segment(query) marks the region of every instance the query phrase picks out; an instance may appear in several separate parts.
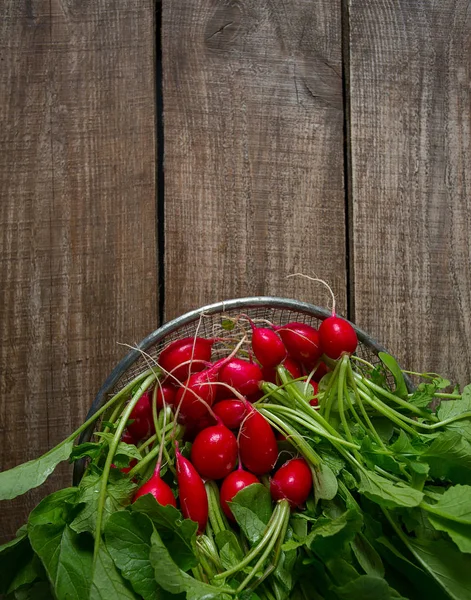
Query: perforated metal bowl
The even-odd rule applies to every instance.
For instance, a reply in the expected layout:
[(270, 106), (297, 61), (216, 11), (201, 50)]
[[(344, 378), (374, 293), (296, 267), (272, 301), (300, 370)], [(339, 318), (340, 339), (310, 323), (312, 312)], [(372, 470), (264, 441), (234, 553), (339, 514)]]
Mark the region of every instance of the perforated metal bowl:
[[(311, 304), (291, 299), (272, 297), (247, 297), (249, 298), (234, 299), (205, 306), (189, 312), (163, 325), (144, 339), (121, 360), (108, 377), (97, 394), (87, 415), (87, 419), (93, 416), (108, 400), (133, 379), (149, 367), (148, 360), (142, 356), (142, 351), (157, 361), (160, 353), (167, 344), (179, 338), (194, 336), (197, 331), (200, 337), (214, 337), (216, 329), (221, 331), (223, 321), (243, 313), (254, 320), (264, 319), (277, 324), (283, 324), (294, 321), (307, 323), (317, 328), (323, 320), (332, 314), (327, 310)], [(374, 364), (379, 362), (378, 353), (388, 351), (362, 330), (351, 323), (357, 334), (359, 343), (355, 354)], [(76, 461), (74, 467), (74, 484), (79, 483), (84, 471), (86, 461)], [(81, 434), (79, 443), (89, 441), (92, 437), (95, 426), (93, 425)], [(222, 356), (228, 349), (216, 343), (212, 349), (215, 356)], [(412, 389), (412, 383), (406, 378), (407, 385)]]

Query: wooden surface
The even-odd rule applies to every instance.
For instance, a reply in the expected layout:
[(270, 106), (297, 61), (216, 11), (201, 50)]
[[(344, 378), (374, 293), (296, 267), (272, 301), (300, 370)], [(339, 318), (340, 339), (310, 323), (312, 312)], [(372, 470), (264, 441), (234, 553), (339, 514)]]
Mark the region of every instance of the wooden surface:
[(383, 342), (411, 369), (444, 372), (463, 383), (471, 380), (471, 133), (471, 3), (467, 0), (432, 2), (401, 0), (397, 2), (350, 0), (350, 94), (351, 116), (352, 205), (354, 317), (357, 323)]
[[(0, 28), (0, 226), (2, 245), (0, 268), (0, 354), (1, 384), (0, 466), (2, 470), (46, 451), (79, 425), (104, 378), (125, 350), (117, 342), (138, 342), (157, 322), (154, 102), (153, 61), (154, 34), (152, 2), (122, 1), (111, 8), (109, 2), (46, 1), (21, 3), (12, 0), (3, 5)], [(10, 538), (40, 497), (61, 485), (71, 485), (70, 469), (65, 465), (42, 489), (3, 507), (0, 516), (1, 538)]]
[[(334, 287), (341, 313), (348, 315), (394, 352), (407, 367), (440, 371), (464, 383), (471, 381), (471, 179), (469, 168), (471, 156), (471, 0), (292, 0), (237, 0), (164, 0), (160, 37), (160, 4), (149, 0), (95, 0), (4, 0), (0, 22), (0, 464), (2, 470), (45, 451), (80, 424), (97, 389), (125, 349), (117, 343), (134, 343), (157, 327), (159, 313), (167, 319), (202, 304), (239, 296), (263, 294), (286, 295), (328, 306), (328, 294), (318, 285), (285, 276), (298, 271), (325, 278)], [(63, 467), (42, 489), (1, 507), (0, 538), (9, 539), (41, 495), (70, 483), (70, 469)]]
[(165, 314), (167, 319), (207, 303), (233, 297), (253, 295), (281, 295), (325, 304), (329, 297), (324, 288), (301, 279), (285, 279), (288, 274), (300, 271), (328, 279), (337, 293), (341, 310), (345, 310), (346, 279), (343, 168), (343, 120), (340, 5), (329, 1), (296, 0), (288, 7), (282, 0), (230, 2), (209, 0), (188, 0), (184, 2), (164, 2), (163, 25), (165, 160)]

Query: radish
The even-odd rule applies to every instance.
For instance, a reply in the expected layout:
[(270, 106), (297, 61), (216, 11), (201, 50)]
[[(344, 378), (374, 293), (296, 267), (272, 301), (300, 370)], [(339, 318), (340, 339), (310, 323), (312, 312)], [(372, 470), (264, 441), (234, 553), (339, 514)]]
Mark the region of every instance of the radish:
[(306, 461), (302, 458), (296, 458), (290, 460), (278, 469), (271, 479), (270, 486), (270, 491), (272, 498), (276, 501), (287, 499), (291, 507), (300, 507), (307, 499), (312, 488), (312, 476), (311, 471)]
[(222, 367), (219, 373), (219, 381), (231, 386), (238, 392), (243, 395), (250, 395), (256, 393), (259, 389), (259, 385), (263, 379), (263, 375), (261, 369), (256, 363), (247, 361), (239, 358), (232, 358), (229, 362)]
[(243, 422), (239, 434), (239, 448), (241, 461), (249, 471), (257, 475), (261, 475), (269, 472), (274, 466), (276, 462), (278, 454), (277, 444), (274, 432), (267, 420), (256, 410), (248, 404), (250, 412)]
[(239, 427), (246, 415), (247, 410), (244, 402), (237, 399), (227, 399), (219, 402), (214, 405), (213, 410), (216, 416), (220, 418), (223, 424), (230, 429), (236, 429)]
[(175, 378), (181, 381), (188, 379), (191, 373), (195, 373), (204, 369), (206, 364), (211, 358), (212, 346), (216, 340), (196, 337), (186, 337), (172, 342), (161, 351), (158, 362), (164, 371), (170, 373)]
[(201, 476), (206, 479), (221, 479), (227, 475), (236, 467), (238, 452), (237, 440), (233, 433), (223, 424), (219, 424), (202, 430), (196, 437), (193, 443), (191, 451), (191, 462)]
[(321, 357), (322, 353), (321, 344), (318, 331), (313, 327), (307, 324), (297, 322), (293, 322), (277, 328), (279, 334), (284, 343), (290, 357), (302, 363), (309, 362), (315, 362)]
[(338, 359), (343, 353), (352, 354), (356, 350), (358, 342), (357, 336), (355, 331), (351, 324), (346, 320), (337, 316), (333, 313), (331, 317), (326, 318), (319, 327), (319, 334), (321, 342), (325, 355), (332, 359)]
[(281, 363), (285, 358), (287, 354), (286, 349), (279, 335), (274, 331), (268, 328), (256, 327), (252, 321), (250, 321), (252, 329), (252, 348), (256, 358), (263, 367), (275, 367)]
[[(326, 362), (321, 361), (317, 363), (317, 367), (314, 372), (312, 376), (312, 379), (317, 382), (319, 382), (325, 374), (329, 372), (330, 370), (325, 363)], [(307, 365), (306, 368), (306, 374), (309, 374), (313, 369), (316, 365), (314, 364), (310, 369)]]
[(198, 532), (203, 533), (205, 529), (208, 518), (208, 500), (204, 484), (200, 476), (190, 461), (183, 457), (176, 444), (176, 470), (179, 493), (180, 507), (185, 518), (188, 518), (198, 523)]
[[(318, 383), (315, 381), (311, 380), (309, 383), (313, 388), (313, 392), (315, 396), (318, 394), (319, 388)], [(314, 398), (310, 400), (309, 404), (312, 406), (318, 406), (318, 399), (316, 398)]]
[(157, 410), (161, 410), (163, 408), (164, 404), (169, 405), (173, 405), (175, 400), (176, 393), (176, 389), (171, 383), (165, 382), (158, 386), (156, 402)]
[(132, 422), (128, 425), (127, 429), (129, 433), (135, 441), (139, 441), (149, 436), (154, 430), (151, 405), (151, 392), (146, 391), (137, 402), (130, 415), (130, 419)]
[(135, 441), (133, 437), (128, 430), (125, 430), (122, 435), (121, 438), (121, 442), (128, 444), (134, 445), (135, 443)]
[(177, 390), (175, 400), (175, 405), (179, 410), (179, 419), (182, 423), (194, 421), (198, 421), (208, 415), (208, 407), (211, 407), (215, 398), (215, 393), (214, 384), (217, 380), (219, 366), (213, 366), (209, 368), (191, 375), (182, 386)]
[(229, 506), (227, 503), (231, 501), (237, 493), (249, 485), (256, 483), (260, 483), (257, 477), (253, 474), (240, 468), (238, 470), (234, 471), (227, 476), (222, 483), (220, 491), (220, 500), (222, 509), (224, 513), (230, 520), (235, 521), (235, 519)]
[(133, 499), (133, 503), (139, 498), (147, 494), (151, 494), (156, 499), (158, 503), (164, 506), (169, 504), (176, 507), (176, 500), (169, 485), (162, 480), (160, 476), (160, 463), (158, 463), (154, 472), (150, 479), (138, 489)]
[[(293, 379), (297, 379), (303, 376), (300, 364), (289, 356), (283, 361), (282, 366), (287, 369)], [(262, 371), (265, 380), (275, 384), (280, 385), (279, 377), (278, 377), (276, 369), (272, 368), (271, 369), (263, 368)]]

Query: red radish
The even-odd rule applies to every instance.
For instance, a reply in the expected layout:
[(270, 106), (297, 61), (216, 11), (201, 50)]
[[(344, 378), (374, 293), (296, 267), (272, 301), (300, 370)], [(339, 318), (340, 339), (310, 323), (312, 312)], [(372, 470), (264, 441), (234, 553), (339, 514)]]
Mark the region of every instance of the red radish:
[(196, 437), (193, 443), (191, 451), (191, 462), (201, 476), (206, 479), (221, 479), (230, 473), (235, 467), (237, 462), (238, 452), (237, 440), (233, 433), (223, 424), (219, 424), (202, 430)]
[(312, 488), (312, 476), (311, 471), (306, 461), (302, 458), (296, 458), (290, 460), (277, 470), (270, 482), (270, 490), (272, 498), (276, 501), (283, 499), (287, 499), (291, 507), (300, 507), (306, 500)]
[(213, 411), (221, 420), (226, 427), (230, 429), (237, 429), (240, 425), (246, 415), (246, 406), (243, 401), (236, 399), (226, 399), (214, 404)]
[(220, 500), (222, 509), (225, 514), (230, 520), (235, 521), (235, 519), (230, 508), (227, 503), (231, 501), (238, 492), (250, 485), (256, 483), (260, 483), (257, 477), (251, 473), (243, 470), (239, 468), (238, 470), (234, 471), (227, 476), (222, 483), (220, 491)]
[(176, 390), (174, 386), (171, 383), (165, 382), (157, 386), (157, 395), (156, 400), (157, 410), (161, 410), (163, 408), (164, 404), (169, 405), (173, 405), (175, 400)]
[(249, 414), (242, 423), (239, 435), (239, 448), (241, 461), (249, 471), (257, 475), (261, 475), (267, 473), (272, 469), (276, 462), (278, 454), (277, 444), (274, 432), (267, 420), (256, 410), (249, 405)]
[(276, 384), (276, 379), (277, 375), (276, 370), (274, 367), (262, 367), (262, 369), (263, 381), (268, 382), (275, 384)]
[(200, 372), (192, 374), (186, 381), (183, 386), (178, 389), (175, 398), (175, 406), (180, 409), (179, 420), (184, 423), (194, 421), (198, 421), (208, 415), (208, 406), (212, 406), (215, 398), (215, 386), (213, 384), (217, 381), (218, 375), (218, 368), (213, 366)]
[(181, 455), (177, 445), (176, 450), (176, 466), (177, 480), (179, 492), (180, 506), (184, 517), (192, 520), (198, 523), (198, 532), (203, 533), (205, 529), (208, 518), (208, 501), (204, 483), (191, 462)]
[[(317, 382), (319, 382), (325, 374), (329, 372), (330, 370), (327, 366), (322, 360), (318, 365), (313, 375), (312, 379)], [(315, 365), (310, 369), (307, 365), (306, 368), (307, 373), (310, 373)]]
[(130, 462), (128, 467), (125, 467), (121, 468), (121, 472), (126, 473), (128, 473), (137, 463), (137, 459), (132, 459)]
[[(287, 369), (293, 379), (297, 379), (303, 376), (300, 364), (289, 356), (283, 361), (282, 366)], [(280, 384), (279, 378), (277, 372), (275, 368), (263, 368), (262, 371), (265, 380), (278, 385)]]
[(193, 373), (203, 370), (206, 364), (211, 358), (212, 346), (216, 340), (196, 337), (188, 337), (174, 341), (164, 348), (160, 354), (158, 361), (160, 366), (167, 372), (169, 372), (177, 379), (181, 381), (186, 379)]
[(284, 343), (290, 357), (300, 362), (313, 362), (318, 360), (322, 354), (322, 350), (318, 331), (310, 325), (298, 322), (292, 322), (277, 328), (279, 334)]
[[(315, 396), (316, 395), (318, 394), (319, 388), (318, 383), (315, 381), (311, 380), (310, 383), (310, 384), (313, 388), (313, 392)], [(313, 398), (309, 402), (311, 406), (318, 406), (318, 400), (317, 398)]]
[(239, 358), (232, 358), (229, 362), (222, 367), (219, 373), (219, 381), (231, 386), (238, 392), (243, 395), (249, 395), (253, 394), (259, 390), (259, 385), (263, 379), (263, 375), (261, 369), (256, 363), (247, 361)]
[(139, 498), (147, 494), (151, 494), (156, 499), (158, 503), (164, 506), (169, 504), (176, 507), (176, 500), (169, 485), (162, 480), (159, 473), (160, 469), (160, 464), (150, 479), (138, 489), (133, 499), (133, 503)]
[(337, 359), (344, 353), (351, 354), (356, 350), (358, 342), (357, 336), (355, 330), (349, 322), (333, 314), (322, 322), (319, 329), (319, 334), (321, 342), (325, 355), (333, 359)]
[(128, 430), (125, 430), (122, 435), (121, 438), (121, 442), (134, 445), (135, 443), (135, 441), (133, 437), (129, 432)]
[(257, 359), (263, 367), (275, 367), (278, 365), (285, 359), (287, 352), (282, 340), (276, 332), (268, 328), (256, 327), (253, 322), (251, 322), (252, 332), (252, 349)]
[(292, 357), (287, 357), (283, 363), (282, 364), (283, 367), (285, 367), (293, 378), (294, 379), (300, 378), (302, 376), (302, 372), (301, 367), (298, 362), (291, 358)]
[(136, 442), (149, 436), (154, 431), (154, 427), (150, 399), (151, 395), (150, 391), (146, 391), (137, 402), (130, 415), (130, 418), (133, 422), (129, 424), (127, 428), (129, 433)]

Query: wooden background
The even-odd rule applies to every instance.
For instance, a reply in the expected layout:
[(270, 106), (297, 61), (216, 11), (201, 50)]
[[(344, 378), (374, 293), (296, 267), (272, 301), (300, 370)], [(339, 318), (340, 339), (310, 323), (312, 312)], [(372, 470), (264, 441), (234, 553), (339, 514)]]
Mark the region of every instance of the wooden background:
[[(232, 297), (265, 294), (293, 297), (326, 306), (330, 300), (322, 286), (285, 276), (298, 271), (325, 278), (335, 290), (340, 310), (388, 347), (409, 368), (440, 371), (463, 384), (471, 381), (471, 0), (164, 0), (162, 4), (147, 0), (1, 0), (0, 19), (0, 470), (45, 452), (80, 424), (97, 389), (125, 350), (119, 343), (134, 343), (168, 319), (203, 304)], [(9, 539), (41, 496), (70, 481), (70, 467), (64, 466), (41, 488), (0, 508), (0, 538)]]

